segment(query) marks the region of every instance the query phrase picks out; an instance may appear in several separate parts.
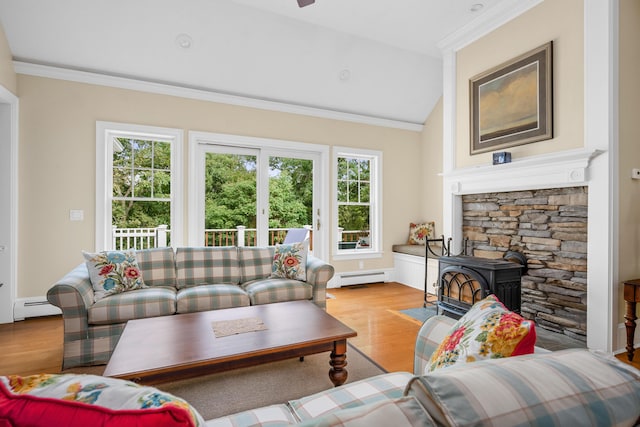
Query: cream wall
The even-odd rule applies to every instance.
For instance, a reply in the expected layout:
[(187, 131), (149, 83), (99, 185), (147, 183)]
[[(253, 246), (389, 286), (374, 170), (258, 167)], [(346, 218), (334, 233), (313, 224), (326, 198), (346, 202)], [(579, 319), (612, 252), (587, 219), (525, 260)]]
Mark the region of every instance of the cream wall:
[(583, 44), (583, 0), (562, 0), (560, 1), (545, 1), (525, 13), (457, 52), (456, 139), (456, 167), (492, 164), (491, 152), (470, 156), (469, 105), (469, 79), (482, 72), (553, 40), (554, 59), (553, 73), (554, 91), (553, 97), (554, 111), (554, 139), (508, 148), (514, 159), (533, 155), (584, 147), (583, 118), (584, 113)]
[(15, 73), (12, 61), (12, 55), (2, 26), (0, 24), (0, 85), (4, 87), (15, 95), (17, 92), (16, 73)]
[(443, 186), (441, 173), (443, 169), (443, 102), (441, 97), (440, 99), (425, 122), (422, 134), (422, 162), (420, 168), (423, 180), (423, 188), (419, 192), (422, 204), (421, 208), (424, 213), (423, 219), (427, 221), (434, 220), (436, 225), (435, 230), (436, 237), (442, 235), (443, 213), (442, 205), (443, 195)]
[[(636, 0), (620, 0), (620, 41), (619, 50), (620, 66), (619, 129), (619, 167), (618, 172), (620, 196), (618, 219), (619, 219), (618, 259), (619, 275), (621, 281), (640, 278), (640, 180), (631, 180), (631, 169), (640, 167), (640, 84), (638, 80), (638, 69), (640, 69), (640, 3)], [(619, 322), (623, 322), (624, 304), (621, 286), (620, 293)]]
[[(383, 151), (383, 238), (385, 254), (381, 259), (364, 260), (364, 268), (392, 268), (391, 244), (404, 241), (408, 232), (408, 222), (420, 216), (421, 202), (412, 192), (403, 191), (422, 167), (420, 155), (414, 155), (420, 148), (420, 133), (416, 132), (260, 110), (181, 98), (24, 75), (18, 75), (18, 92), (20, 99), (20, 169), (19, 184), (20, 233), (18, 280), (18, 298), (42, 296), (55, 281), (81, 261), (81, 250), (93, 250), (95, 239), (94, 223), (95, 211), (95, 121), (112, 121), (184, 129), (186, 139), (188, 130), (207, 131), (297, 141), (320, 144), (359, 147)], [(84, 222), (69, 222), (69, 209), (82, 209), (86, 213)], [(335, 261), (337, 271), (357, 270), (357, 261)], [(187, 144), (185, 144), (185, 171), (187, 163)]]

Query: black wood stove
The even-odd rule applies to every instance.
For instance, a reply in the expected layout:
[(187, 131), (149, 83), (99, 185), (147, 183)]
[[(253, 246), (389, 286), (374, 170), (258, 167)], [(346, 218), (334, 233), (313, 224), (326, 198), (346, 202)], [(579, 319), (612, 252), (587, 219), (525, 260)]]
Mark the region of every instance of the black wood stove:
[(526, 267), (526, 259), (521, 253), (508, 251), (503, 259), (491, 259), (468, 256), (443, 256), (439, 258), (438, 291), (438, 306), (441, 313), (457, 319), (467, 312), (473, 304), (491, 294), (495, 294), (500, 301), (510, 310), (520, 314), (521, 306), (521, 277)]

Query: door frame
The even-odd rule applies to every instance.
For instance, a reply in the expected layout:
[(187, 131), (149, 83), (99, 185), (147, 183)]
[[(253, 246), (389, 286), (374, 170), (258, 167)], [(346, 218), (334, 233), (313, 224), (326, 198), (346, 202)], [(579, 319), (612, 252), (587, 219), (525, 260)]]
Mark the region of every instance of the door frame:
[(0, 227), (9, 226), (9, 242), (0, 242), (0, 257), (8, 254), (10, 267), (8, 276), (9, 300), (4, 302), (0, 298), (0, 323), (12, 323), (14, 319), (14, 306), (17, 295), (18, 223), (18, 134), (19, 100), (15, 95), (0, 84), (0, 103), (3, 107), (8, 106), (8, 111), (0, 113), (0, 128), (8, 129), (8, 132), (0, 132), (0, 144), (9, 144), (9, 156), (8, 160), (9, 178), (9, 203), (10, 207), (8, 224), (0, 224)]
[[(201, 173), (202, 168), (199, 163), (202, 159), (201, 154), (203, 145), (224, 145), (232, 147), (258, 149), (271, 156), (276, 151), (278, 156), (285, 152), (311, 153), (317, 156), (318, 160), (314, 162), (314, 194), (317, 194), (317, 208), (314, 212), (313, 223), (314, 243), (314, 255), (324, 260), (328, 259), (330, 221), (329, 204), (329, 146), (292, 141), (227, 134), (190, 131), (188, 137), (189, 143), (188, 212), (188, 244), (192, 246), (202, 245), (202, 239), (198, 229), (204, 224), (203, 209), (199, 209), (201, 196), (204, 191)], [(259, 215), (257, 221), (259, 225), (261, 220)]]

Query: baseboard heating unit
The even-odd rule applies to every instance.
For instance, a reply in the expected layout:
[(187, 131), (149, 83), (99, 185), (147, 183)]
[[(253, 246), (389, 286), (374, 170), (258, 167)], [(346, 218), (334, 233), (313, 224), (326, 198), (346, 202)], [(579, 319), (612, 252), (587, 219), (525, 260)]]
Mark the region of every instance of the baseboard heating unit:
[(380, 283), (389, 281), (389, 276), (388, 272), (384, 271), (369, 271), (367, 272), (352, 272), (338, 273), (337, 275), (340, 279), (339, 286), (344, 286), (375, 283)]
[(21, 298), (15, 301), (14, 308), (14, 320), (16, 321), (25, 320), (26, 318), (57, 315), (62, 313), (60, 309), (52, 305), (43, 297), (35, 297), (33, 298)]

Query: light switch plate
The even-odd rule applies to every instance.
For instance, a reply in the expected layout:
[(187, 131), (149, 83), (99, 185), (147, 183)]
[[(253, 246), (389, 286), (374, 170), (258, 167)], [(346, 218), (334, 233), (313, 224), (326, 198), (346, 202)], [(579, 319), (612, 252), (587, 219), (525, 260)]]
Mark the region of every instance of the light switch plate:
[(84, 219), (84, 211), (82, 210), (75, 210), (71, 209), (69, 215), (69, 219), (72, 221), (83, 221)]
[(631, 175), (632, 179), (640, 179), (640, 168), (634, 168), (633, 170), (632, 168), (632, 173)]

